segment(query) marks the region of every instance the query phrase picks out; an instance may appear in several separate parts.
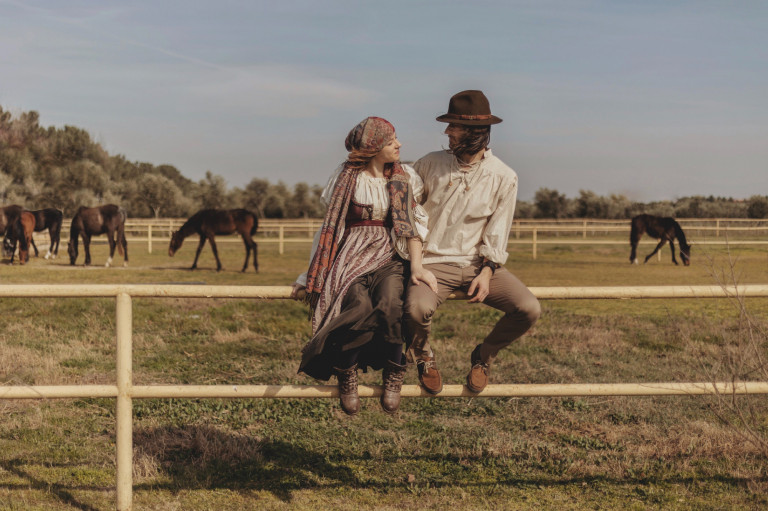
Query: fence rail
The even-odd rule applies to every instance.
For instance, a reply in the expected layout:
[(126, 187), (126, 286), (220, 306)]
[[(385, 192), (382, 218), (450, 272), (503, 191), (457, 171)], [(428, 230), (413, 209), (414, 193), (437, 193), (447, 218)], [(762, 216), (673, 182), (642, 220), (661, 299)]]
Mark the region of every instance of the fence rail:
[[(120, 511), (130, 510), (132, 506), (133, 478), (133, 399), (150, 398), (327, 398), (338, 396), (337, 387), (330, 385), (303, 386), (289, 385), (133, 385), (132, 356), (132, 297), (168, 297), (286, 299), (290, 297), (291, 286), (118, 285), (0, 285), (0, 297), (114, 297), (116, 301), (116, 385), (45, 386), (0, 386), (0, 399), (116, 398), (116, 508)], [(635, 383), (535, 384), (491, 384), (479, 394), (470, 393), (463, 385), (446, 385), (439, 397), (597, 396), (629, 396), (747, 394), (768, 394), (768, 382), (657, 382)], [(574, 287), (534, 287), (530, 289), (539, 299), (650, 298), (684, 297), (689, 298), (719, 298), (737, 296), (768, 296), (768, 285), (746, 285), (737, 287), (699, 286)], [(432, 397), (417, 385), (404, 385), (401, 394), (406, 397)], [(378, 397), (381, 393), (380, 386), (362, 385), (359, 390), (360, 397)], [(463, 298), (457, 294), (450, 298)]]
[[(629, 233), (629, 220), (571, 219), (519, 219), (514, 221), (510, 234), (509, 243), (515, 245), (531, 245), (532, 259), (537, 259), (539, 246), (546, 245), (627, 245), (628, 239), (599, 239), (623, 233)], [(688, 232), (689, 240), (698, 245), (768, 245), (768, 219), (728, 219), (677, 219)], [(277, 244), (279, 254), (284, 254), (286, 243), (312, 243), (314, 234), (323, 222), (319, 219), (260, 219), (257, 243)], [(131, 243), (145, 243), (149, 254), (159, 242), (165, 250), (170, 240), (171, 233), (182, 225), (186, 219), (129, 219), (126, 223), (127, 240)], [(219, 237), (216, 243), (241, 243), (240, 238), (236, 235)], [(36, 233), (34, 239), (37, 244), (48, 243), (48, 233)], [(65, 220), (61, 235), (64, 240), (68, 239), (70, 222)], [(658, 242), (646, 236), (641, 243), (650, 245)], [(94, 243), (103, 243), (98, 237), (94, 237)], [(696, 235), (706, 237), (706, 239), (696, 239)], [(580, 233), (581, 239), (574, 239)]]

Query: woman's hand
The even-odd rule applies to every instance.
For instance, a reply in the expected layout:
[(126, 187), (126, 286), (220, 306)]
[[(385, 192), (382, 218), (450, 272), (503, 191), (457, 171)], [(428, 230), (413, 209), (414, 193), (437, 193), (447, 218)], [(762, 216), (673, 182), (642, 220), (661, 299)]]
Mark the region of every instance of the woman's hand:
[(290, 298), (296, 300), (302, 300), (306, 294), (306, 290), (305, 286), (300, 285), (295, 282), (292, 287), (292, 292), (291, 290)]
[(430, 271), (425, 269), (421, 266), (417, 266), (411, 265), (411, 281), (413, 285), (417, 285), (421, 282), (425, 283), (434, 293), (438, 292), (436, 276)]

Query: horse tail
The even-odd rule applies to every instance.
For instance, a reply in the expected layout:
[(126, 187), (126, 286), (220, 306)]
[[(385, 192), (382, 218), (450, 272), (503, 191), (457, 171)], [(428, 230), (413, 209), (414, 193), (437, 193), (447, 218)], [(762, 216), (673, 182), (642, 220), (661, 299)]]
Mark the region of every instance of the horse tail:
[(119, 208), (118, 213), (120, 216), (120, 221), (117, 228), (117, 237), (116, 242), (118, 250), (119, 255), (124, 256), (123, 244), (126, 240), (125, 239), (125, 225), (127, 218), (127, 213), (124, 208)]
[(49, 233), (52, 238), (55, 238), (55, 242), (58, 243), (60, 240), (60, 235), (63, 224), (63, 211), (58, 209), (54, 209), (52, 214), (54, 219), (53, 225), (49, 228)]
[(258, 229), (258, 218), (256, 214), (252, 212), (249, 212), (253, 218), (253, 225), (251, 229), (250, 235), (252, 236), (255, 235)]

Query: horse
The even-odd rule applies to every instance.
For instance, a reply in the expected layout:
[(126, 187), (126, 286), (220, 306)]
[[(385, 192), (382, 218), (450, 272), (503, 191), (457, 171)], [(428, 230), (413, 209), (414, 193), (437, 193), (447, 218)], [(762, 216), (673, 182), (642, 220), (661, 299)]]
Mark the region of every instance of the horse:
[(638, 264), (636, 254), (637, 246), (641, 237), (645, 233), (660, 240), (655, 249), (645, 257), (644, 263), (646, 263), (652, 256), (658, 252), (665, 242), (669, 242), (672, 253), (672, 261), (676, 266), (678, 263), (675, 257), (675, 252), (674, 239), (677, 238), (680, 248), (680, 256), (685, 266), (690, 265), (690, 246), (687, 242), (684, 232), (677, 221), (670, 217), (662, 217), (644, 214), (640, 214), (632, 218), (631, 223), (630, 243), (631, 247), (630, 263)]
[[(35, 216), (35, 223), (34, 232), (41, 232), (48, 229), (50, 240), (50, 246), (44, 259), (57, 258), (60, 240), (60, 234), (63, 222), (63, 211), (53, 208), (46, 208), (30, 212)], [(33, 240), (31, 245), (34, 249), (36, 258), (39, 255), (38, 250)]]
[(0, 207), (0, 235), (5, 234), (8, 229), (16, 220), (24, 209), (18, 205), (10, 205), (8, 206)]
[(124, 256), (124, 267), (128, 264), (127, 243), (125, 235), (125, 223), (127, 215), (124, 209), (114, 204), (109, 204), (95, 207), (90, 207), (81, 206), (76, 213), (72, 220), (70, 230), (70, 240), (68, 246), (68, 252), (71, 265), (74, 265), (78, 255), (78, 236), (82, 237), (85, 254), (85, 266), (91, 265), (90, 244), (92, 236), (106, 233), (109, 245), (110, 255), (106, 262), (105, 267), (111, 266), (116, 245), (120, 254)]
[(214, 236), (232, 234), (236, 232), (242, 237), (246, 251), (245, 261), (241, 271), (245, 272), (247, 268), (251, 250), (253, 251), (253, 267), (258, 273), (257, 244), (251, 237), (257, 232), (258, 224), (258, 219), (255, 214), (245, 209), (233, 209), (229, 210), (215, 209), (204, 209), (197, 212), (186, 221), (179, 230), (172, 233), (169, 248), (169, 256), (173, 257), (181, 246), (185, 238), (193, 234), (198, 234), (200, 238), (194, 261), (190, 269), (196, 269), (199, 256), (207, 239), (210, 243), (217, 265), (217, 271), (221, 271), (222, 267), (218, 254)]
[(35, 217), (30, 211), (22, 211), (16, 219), (6, 230), (6, 234), (3, 243), (3, 247), (6, 257), (10, 257), (10, 262), (13, 263), (17, 240), (19, 247), (19, 261), (21, 265), (25, 264), (29, 259), (29, 247), (32, 242), (32, 237), (35, 226)]

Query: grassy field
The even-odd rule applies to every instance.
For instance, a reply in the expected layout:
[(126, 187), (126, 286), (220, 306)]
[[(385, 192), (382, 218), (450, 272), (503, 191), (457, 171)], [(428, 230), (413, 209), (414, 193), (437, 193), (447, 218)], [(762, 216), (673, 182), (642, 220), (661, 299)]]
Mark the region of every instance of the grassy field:
[[(744, 438), (745, 428), (730, 426), (720, 419), (739, 421), (720, 400), (710, 397), (596, 398), (465, 399), (461, 398), (406, 399), (396, 417), (384, 415), (376, 400), (365, 400), (359, 417), (346, 418), (334, 400), (134, 400), (134, 509), (146, 510), (279, 509), (615, 509), (764, 509), (768, 504), (766, 450)], [(753, 323), (746, 324), (743, 306), (733, 300), (559, 300), (543, 302), (543, 317), (528, 335), (503, 352), (492, 369), (493, 383), (700, 381), (765, 378), (765, 371), (753, 372), (755, 355), (746, 341), (751, 336), (764, 356), (768, 299), (748, 299), (744, 305)], [(315, 384), (313, 380), (296, 374), (299, 352), (310, 332), (306, 308), (295, 302), (214, 299), (134, 299), (134, 382), (138, 384)], [(114, 509), (114, 400), (75, 400), (0, 401), (0, 510)], [(0, 299), (0, 382), (5, 385), (114, 382), (114, 299)], [(694, 247), (692, 267), (672, 266), (667, 248), (662, 258), (637, 267), (627, 263), (629, 246), (542, 246), (535, 262), (526, 246), (514, 246), (507, 267), (530, 286), (713, 284), (720, 282), (768, 283), (768, 252), (763, 248)], [(66, 257), (51, 261), (33, 259), (26, 266), (0, 264), (0, 283), (202, 283), (210, 285), (288, 285), (305, 268), (309, 245), (288, 245), (286, 254), (278, 256), (276, 245), (261, 244), (260, 273), (239, 273), (245, 252), (241, 244), (220, 244), (224, 271), (217, 273), (211, 252), (206, 246), (196, 271), (188, 271), (196, 244), (190, 239), (173, 259), (159, 243), (150, 255), (142, 245), (130, 246), (130, 266), (105, 269), (106, 246), (94, 246), (94, 267), (69, 266)], [(499, 314), (486, 307), (451, 301), (435, 317), (435, 346), (447, 383), (463, 383), (471, 349), (489, 330)], [(768, 437), (768, 407), (764, 396), (738, 400), (757, 439)], [(379, 382), (379, 373), (362, 376), (365, 383)], [(405, 383), (416, 383), (415, 370), (410, 369)]]

